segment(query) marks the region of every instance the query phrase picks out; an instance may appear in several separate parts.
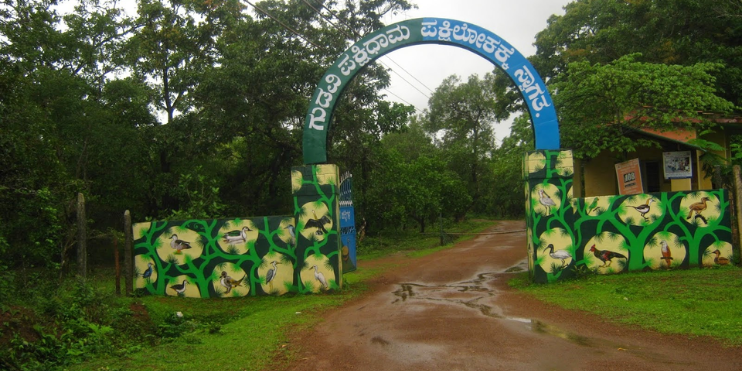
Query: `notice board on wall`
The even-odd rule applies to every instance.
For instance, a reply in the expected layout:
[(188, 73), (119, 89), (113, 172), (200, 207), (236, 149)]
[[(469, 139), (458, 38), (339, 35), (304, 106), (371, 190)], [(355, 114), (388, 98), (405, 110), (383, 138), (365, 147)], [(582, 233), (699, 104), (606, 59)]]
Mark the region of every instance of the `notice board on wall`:
[(678, 151), (676, 152), (663, 152), (663, 161), (664, 175), (665, 179), (675, 179), (692, 178), (691, 151)]
[(620, 163), (615, 165), (619, 188), (619, 195), (639, 194), (644, 193), (641, 175), (641, 170), (639, 158)]

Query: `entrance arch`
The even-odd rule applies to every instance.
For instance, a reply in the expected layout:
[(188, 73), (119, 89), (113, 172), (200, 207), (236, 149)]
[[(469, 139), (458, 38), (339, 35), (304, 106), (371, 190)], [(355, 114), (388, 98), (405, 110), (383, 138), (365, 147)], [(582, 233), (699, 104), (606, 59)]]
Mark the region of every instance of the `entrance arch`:
[(305, 120), (303, 132), (303, 155), (305, 164), (317, 164), (327, 162), (326, 145), (327, 135), (335, 105), (345, 88), (363, 66), (388, 53), (401, 48), (421, 44), (440, 44), (461, 47), (482, 56), (504, 71), (518, 87), (523, 98), (527, 102), (534, 131), (536, 150), (556, 150), (560, 148), (558, 122), (552, 100), (541, 78), (527, 59), (507, 42), (495, 34), (478, 26), (457, 20), (440, 18), (418, 18), (389, 25), (366, 36), (340, 55), (322, 78), (311, 99)]

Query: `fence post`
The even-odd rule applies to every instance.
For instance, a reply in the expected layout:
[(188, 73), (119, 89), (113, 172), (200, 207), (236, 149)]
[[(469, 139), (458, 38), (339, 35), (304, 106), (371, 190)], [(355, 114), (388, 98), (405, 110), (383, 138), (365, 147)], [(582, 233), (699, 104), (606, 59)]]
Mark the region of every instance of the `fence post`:
[(131, 218), (129, 210), (126, 210), (124, 214), (124, 232), (125, 236), (124, 257), (124, 269), (125, 289), (125, 293), (127, 296), (133, 294), (133, 281), (132, 252), (133, 248), (132, 246), (133, 242), (132, 233)]
[(118, 297), (121, 293), (120, 280), (120, 261), (118, 245), (118, 239), (114, 234), (114, 248), (115, 270), (115, 292)]
[(736, 219), (737, 221), (737, 235), (739, 243), (740, 253), (740, 257), (742, 257), (742, 180), (741, 173), (739, 165), (733, 165), (733, 172), (735, 192)]
[(84, 196), (82, 193), (78, 193), (77, 198), (77, 215), (78, 237), (77, 262), (78, 266), (78, 275), (83, 278), (85, 278), (87, 269), (86, 264), (87, 260), (86, 245), (87, 240), (86, 233), (86, 225), (85, 202)]

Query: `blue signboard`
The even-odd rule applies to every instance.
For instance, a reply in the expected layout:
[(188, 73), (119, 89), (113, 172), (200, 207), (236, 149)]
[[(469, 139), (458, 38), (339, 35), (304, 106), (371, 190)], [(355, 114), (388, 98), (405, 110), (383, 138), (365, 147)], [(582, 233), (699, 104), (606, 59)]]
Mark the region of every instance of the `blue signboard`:
[(352, 175), (346, 172), (341, 178), (339, 199), (340, 209), (341, 248), (342, 268), (343, 273), (355, 271), (357, 266), (356, 253), (356, 234), (354, 212), (354, 208), (352, 198)]

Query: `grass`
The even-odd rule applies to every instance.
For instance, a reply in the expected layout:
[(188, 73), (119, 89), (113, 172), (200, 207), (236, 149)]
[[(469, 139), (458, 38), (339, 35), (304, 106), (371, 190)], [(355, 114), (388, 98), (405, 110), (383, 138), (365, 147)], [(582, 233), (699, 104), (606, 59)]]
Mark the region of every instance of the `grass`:
[[(368, 288), (364, 282), (393, 266), (379, 265), (372, 269), (360, 268), (353, 273), (344, 275), (344, 288), (341, 292), (312, 295), (285, 295), (281, 297), (254, 297), (219, 300), (147, 296), (139, 298), (121, 298), (120, 300), (143, 306), (155, 324), (160, 327), (159, 333), (174, 335), (157, 340), (160, 345), (130, 345), (131, 350), (121, 349), (118, 353), (125, 356), (99, 358), (67, 367), (68, 371), (82, 371), (157, 370), (180, 371), (202, 370), (205, 365), (214, 370), (263, 370), (278, 362), (290, 362), (296, 358), (291, 347), (287, 346), (291, 332), (308, 328), (321, 321), (324, 311), (341, 305), (365, 292)], [(382, 237), (366, 237), (359, 247), (359, 260), (370, 260), (403, 250), (412, 256), (422, 256), (454, 245), (439, 246), (439, 235), (421, 235), (415, 231), (386, 234)], [(491, 226), (493, 221), (466, 221), (447, 228), (447, 232), (478, 232)], [(111, 283), (101, 279), (99, 284), (111, 287)], [(183, 318), (176, 317), (175, 312), (182, 312)], [(458, 241), (475, 237), (471, 235)]]
[(583, 311), (596, 314), (610, 322), (633, 325), (663, 333), (713, 337), (728, 346), (742, 346), (742, 269), (735, 267), (722, 267), (715, 269), (698, 269), (631, 273), (615, 275), (597, 275), (545, 285), (529, 284), (526, 274), (510, 281), (511, 285), (542, 301), (555, 304), (566, 309)]
[(362, 260), (369, 260), (378, 258), (402, 251), (406, 252), (408, 257), (419, 257), (452, 247), (456, 243), (474, 238), (477, 235), (458, 235), (454, 242), (450, 237), (452, 233), (478, 233), (492, 226), (494, 222), (490, 220), (474, 219), (468, 219), (456, 224), (444, 225), (444, 231), (447, 235), (446, 245), (440, 246), (439, 226), (432, 226), (426, 230), (426, 234), (420, 234), (417, 230), (391, 231), (386, 231), (379, 236), (373, 237), (366, 237), (358, 247), (358, 258)]

